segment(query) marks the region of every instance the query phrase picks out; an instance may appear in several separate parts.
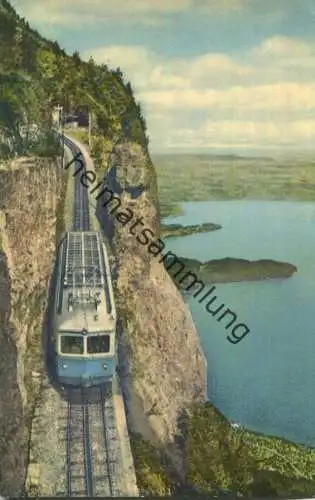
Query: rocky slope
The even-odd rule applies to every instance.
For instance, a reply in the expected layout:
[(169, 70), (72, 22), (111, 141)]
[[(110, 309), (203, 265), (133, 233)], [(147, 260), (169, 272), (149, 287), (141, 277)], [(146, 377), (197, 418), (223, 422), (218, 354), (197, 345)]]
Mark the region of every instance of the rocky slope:
[[(120, 352), (122, 384), (126, 399), (129, 425), (132, 431), (139, 433), (145, 438), (167, 450), (173, 464), (179, 473), (184, 477), (183, 455), (176, 443), (176, 437), (179, 433), (178, 420), (185, 406), (193, 401), (204, 400), (206, 389), (206, 363), (191, 316), (178, 290), (155, 254), (158, 248), (149, 243), (159, 238), (159, 215), (155, 172), (147, 152), (135, 143), (125, 141), (116, 145), (110, 157), (108, 174), (104, 184), (115, 193), (116, 198), (109, 204), (109, 191), (105, 192), (98, 200), (98, 215), (106, 233), (111, 239), (116, 259), (116, 295), (118, 316), (121, 320), (120, 329)], [(140, 237), (141, 229), (131, 229), (137, 218), (142, 218), (142, 228), (150, 235), (147, 246)]]
[(18, 496), (23, 492), (28, 449), (29, 429), (35, 402), (40, 389), (43, 358), (41, 329), (55, 248), (56, 213), (61, 191), (62, 176), (52, 161), (21, 158), (0, 169), (0, 212), (1, 216), (0, 239), (2, 248), (0, 258), (0, 441), (0, 491), (2, 495)]

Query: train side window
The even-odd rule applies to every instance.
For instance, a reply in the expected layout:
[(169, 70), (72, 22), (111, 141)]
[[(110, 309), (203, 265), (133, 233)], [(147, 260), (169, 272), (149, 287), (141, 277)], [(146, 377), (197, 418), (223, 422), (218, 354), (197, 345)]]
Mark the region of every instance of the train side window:
[(77, 355), (83, 354), (84, 348), (83, 342), (83, 338), (78, 336), (63, 335), (62, 337), (61, 335), (61, 353), (66, 354), (79, 354)]
[(87, 337), (87, 350), (88, 354), (93, 354), (108, 353), (110, 350), (110, 336), (108, 335), (102, 335), (98, 336), (91, 336)]

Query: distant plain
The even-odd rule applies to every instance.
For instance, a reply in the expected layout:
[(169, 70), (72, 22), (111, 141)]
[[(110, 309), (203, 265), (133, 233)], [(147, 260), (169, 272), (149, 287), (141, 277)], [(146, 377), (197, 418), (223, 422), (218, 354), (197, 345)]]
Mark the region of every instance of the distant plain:
[(152, 157), (157, 173), (159, 194), (163, 215), (178, 213), (178, 209), (170, 208), (170, 204), (187, 201), (233, 200), (237, 199), (315, 201), (315, 161), (303, 159), (287, 160), (278, 160), (271, 158), (256, 158), (221, 155), (212, 155), (170, 154), (168, 155), (156, 155)]

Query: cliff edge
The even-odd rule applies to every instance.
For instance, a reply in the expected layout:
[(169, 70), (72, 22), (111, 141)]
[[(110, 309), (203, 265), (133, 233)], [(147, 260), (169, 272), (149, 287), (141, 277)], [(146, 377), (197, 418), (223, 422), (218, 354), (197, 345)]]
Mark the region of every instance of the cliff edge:
[[(146, 439), (157, 445), (163, 445), (178, 473), (184, 474), (183, 455), (176, 438), (179, 434), (178, 419), (186, 406), (195, 401), (204, 401), (206, 393), (206, 361), (199, 343), (199, 338), (189, 311), (179, 292), (156, 255), (156, 246), (149, 241), (159, 239), (159, 213), (155, 172), (147, 151), (139, 145), (130, 141), (123, 141), (115, 146), (109, 160), (109, 166), (102, 195), (98, 200), (98, 215), (106, 234), (110, 239), (115, 257), (116, 288), (115, 292), (119, 323), (120, 376), (125, 397), (129, 425), (132, 432), (139, 433)], [(133, 224), (142, 219), (137, 231)]]

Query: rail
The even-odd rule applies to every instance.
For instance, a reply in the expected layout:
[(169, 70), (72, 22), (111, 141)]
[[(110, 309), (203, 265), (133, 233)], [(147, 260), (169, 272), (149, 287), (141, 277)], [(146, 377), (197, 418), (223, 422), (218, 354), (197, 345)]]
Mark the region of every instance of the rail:
[[(67, 415), (67, 496), (103, 496), (122, 496), (119, 488), (120, 480), (120, 457), (118, 453), (119, 447), (113, 397), (107, 394), (103, 386), (97, 386), (89, 390), (84, 388), (70, 390), (68, 394)], [(75, 179), (74, 199), (73, 230), (78, 231), (89, 231), (90, 227), (87, 190), (82, 186), (78, 175)], [(68, 138), (63, 137), (64, 144), (69, 148), (75, 157), (78, 153), (78, 149)], [(81, 161), (85, 162), (83, 156), (74, 165), (75, 169), (82, 168)]]
[(117, 453), (118, 447), (113, 400), (111, 396), (107, 396), (102, 387), (98, 387), (93, 390), (96, 401), (90, 402), (84, 389), (74, 389), (69, 396), (67, 413), (67, 496), (71, 497), (76, 496), (109, 496), (113, 497), (122, 495), (119, 488), (120, 477), (119, 472), (119, 457)]
[[(72, 229), (76, 231), (86, 231), (90, 230), (90, 221), (89, 214), (88, 195), (87, 190), (80, 181), (80, 176), (75, 176), (74, 187), (75, 192), (74, 195), (74, 205), (73, 220)], [(63, 144), (69, 148), (74, 157), (81, 151), (68, 138), (63, 135), (62, 136), (58, 135)], [(81, 153), (81, 157), (75, 161), (74, 169), (77, 170), (82, 169), (82, 161), (85, 169), (85, 163), (83, 155)]]

